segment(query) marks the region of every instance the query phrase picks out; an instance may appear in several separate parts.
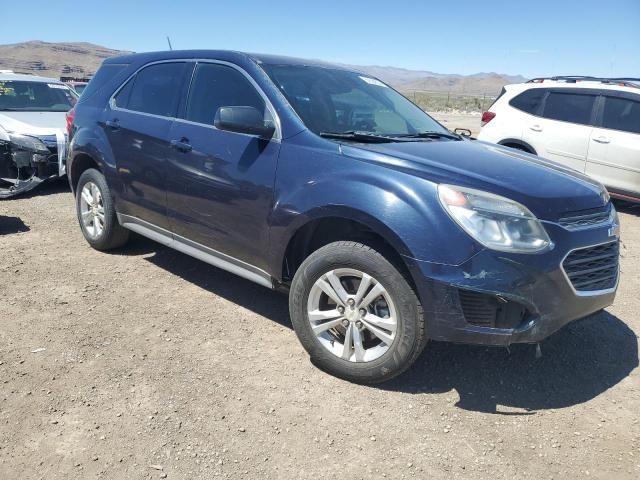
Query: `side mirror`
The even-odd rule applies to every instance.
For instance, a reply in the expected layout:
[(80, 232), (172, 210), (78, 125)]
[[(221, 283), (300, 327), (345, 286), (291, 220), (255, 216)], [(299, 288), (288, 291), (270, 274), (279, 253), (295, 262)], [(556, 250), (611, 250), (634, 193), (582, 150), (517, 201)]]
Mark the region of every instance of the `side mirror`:
[(275, 131), (274, 125), (270, 122), (265, 122), (264, 117), (256, 108), (249, 106), (224, 106), (217, 109), (214, 121), (214, 127), (221, 130), (260, 136), (262, 138), (268, 139), (272, 137)]
[(471, 130), (470, 130), (466, 128), (455, 128), (453, 132), (462, 136), (465, 137), (471, 138), (472, 134)]

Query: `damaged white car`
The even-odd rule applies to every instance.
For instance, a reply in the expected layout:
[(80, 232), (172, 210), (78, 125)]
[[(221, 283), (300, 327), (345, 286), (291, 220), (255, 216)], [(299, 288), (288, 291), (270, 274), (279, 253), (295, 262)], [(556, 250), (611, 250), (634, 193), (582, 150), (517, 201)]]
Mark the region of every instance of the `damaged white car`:
[(11, 72), (0, 71), (0, 198), (8, 198), (30, 190), (46, 180), (65, 175), (67, 134), (65, 114), (76, 104), (78, 96), (73, 90), (60, 81), (37, 76), (15, 74)]

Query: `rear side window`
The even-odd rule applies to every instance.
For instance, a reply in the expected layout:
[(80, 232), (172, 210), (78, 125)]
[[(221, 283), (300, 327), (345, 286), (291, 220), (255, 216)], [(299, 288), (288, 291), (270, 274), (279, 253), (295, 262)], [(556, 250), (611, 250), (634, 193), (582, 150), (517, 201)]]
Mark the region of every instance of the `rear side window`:
[(510, 101), (510, 105), (520, 110), (533, 115), (538, 114), (547, 89), (535, 88), (529, 90), (528, 90), (515, 97)]
[(181, 86), (187, 63), (181, 62), (174, 63), (163, 63), (152, 65), (141, 70), (136, 75), (116, 96), (116, 103), (118, 107), (139, 112), (169, 117), (174, 117), (176, 114)]
[(557, 92), (551, 92), (546, 99), (544, 108), (543, 117), (556, 120), (573, 123), (587, 125), (591, 124), (592, 111), (596, 96), (584, 94)]
[(126, 67), (128, 65), (118, 64), (106, 64), (101, 66), (85, 88), (82, 91), (82, 101), (91, 96)]
[(197, 65), (194, 75), (186, 110), (185, 118), (191, 121), (208, 125), (213, 125), (217, 109), (223, 106), (250, 106), (256, 108), (261, 114), (265, 115), (265, 103), (263, 99), (251, 83), (236, 69), (223, 65), (202, 63)]
[(634, 133), (640, 133), (640, 102), (625, 98), (611, 97), (605, 97), (603, 116), (603, 128), (618, 130)]

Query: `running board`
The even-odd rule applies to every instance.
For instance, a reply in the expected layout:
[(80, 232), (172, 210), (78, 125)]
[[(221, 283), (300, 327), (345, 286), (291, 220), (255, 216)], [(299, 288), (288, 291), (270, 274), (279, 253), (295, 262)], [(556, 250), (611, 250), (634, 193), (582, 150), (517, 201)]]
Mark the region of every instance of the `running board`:
[(271, 289), (275, 288), (272, 277), (267, 272), (247, 263), (175, 234), (138, 218), (122, 214), (117, 214), (118, 221), (122, 226), (143, 236), (214, 266)]

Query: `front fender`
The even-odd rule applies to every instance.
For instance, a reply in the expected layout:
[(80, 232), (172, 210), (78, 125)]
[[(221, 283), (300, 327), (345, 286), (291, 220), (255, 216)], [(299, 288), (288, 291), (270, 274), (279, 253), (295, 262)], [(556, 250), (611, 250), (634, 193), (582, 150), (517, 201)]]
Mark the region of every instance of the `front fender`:
[(270, 221), (271, 232), (270, 241), (274, 271), (278, 271), (290, 240), (301, 227), (309, 222), (320, 218), (337, 217), (351, 219), (360, 222), (379, 234), (403, 256), (428, 262), (450, 265), (459, 265), (481, 250), (481, 246), (474, 241), (451, 220), (441, 206), (437, 197), (437, 185), (431, 181), (381, 165), (342, 155), (337, 147), (333, 149), (330, 142), (322, 142), (329, 145), (310, 146), (287, 142), (282, 147), (276, 180), (276, 197)]

